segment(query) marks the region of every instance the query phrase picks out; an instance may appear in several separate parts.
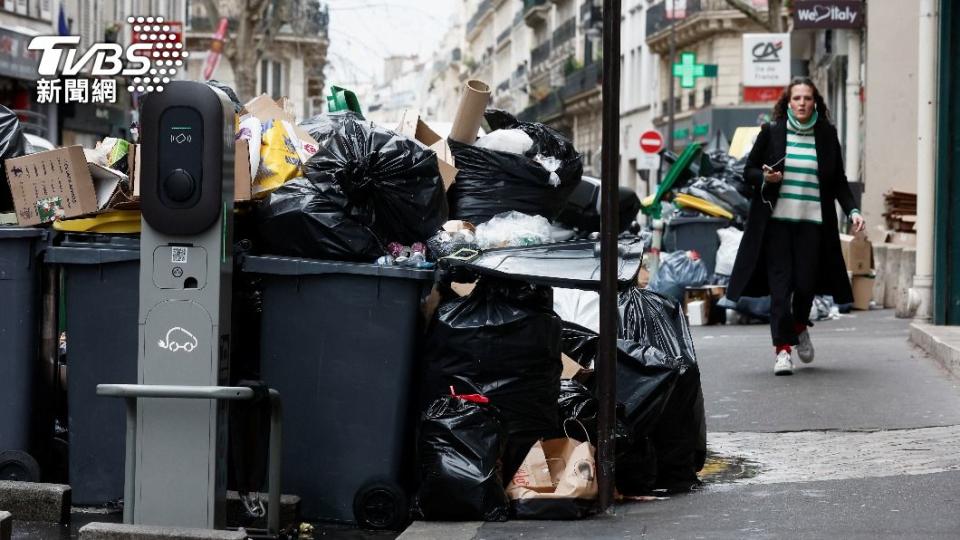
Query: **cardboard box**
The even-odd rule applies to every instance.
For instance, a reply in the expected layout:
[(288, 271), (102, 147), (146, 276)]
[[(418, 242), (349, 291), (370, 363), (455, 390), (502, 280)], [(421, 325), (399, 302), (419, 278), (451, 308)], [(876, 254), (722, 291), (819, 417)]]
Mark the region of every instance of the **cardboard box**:
[(297, 125), (294, 114), (284, 109), (292, 107), (286, 98), (275, 101), (265, 94), (263, 94), (245, 103), (244, 107), (245, 115), (242, 110), (241, 121), (247, 114), (251, 114), (264, 123), (271, 120), (280, 120), (284, 122), (284, 126), (291, 138), (299, 139), (294, 142), (296, 151), (302, 162), (306, 162), (310, 157), (318, 151), (318, 142), (303, 128)]
[(250, 169), (249, 152), (249, 141), (240, 139), (235, 142), (234, 184), (234, 201), (248, 201), (252, 200), (252, 178)]
[(869, 310), (871, 301), (873, 297), (873, 291), (875, 280), (875, 276), (853, 276), (852, 280), (853, 298), (853, 308), (859, 310)]
[(561, 353), (562, 368), (561, 379), (566, 380), (574, 379), (583, 369), (582, 366), (565, 354)]
[(53, 221), (60, 218), (69, 218), (93, 214), (107, 207), (111, 202), (116, 201), (121, 182), (127, 180), (127, 176), (118, 171), (95, 164), (88, 164), (82, 146), (71, 146), (6, 160), (5, 167), (16, 210), (18, 224), (22, 226), (36, 225)]
[(426, 147), (434, 151), (437, 155), (440, 172), (445, 187), (448, 191), (454, 181), (458, 170), (455, 166), (455, 160), (447, 142), (435, 132), (421, 119), (419, 111), (412, 109), (408, 109), (404, 111), (397, 129), (398, 133), (417, 140)]
[(872, 245), (863, 234), (858, 234), (853, 236), (840, 234), (841, 249), (847, 269), (855, 275), (865, 275), (871, 272), (873, 266), (872, 253), (873, 255)]

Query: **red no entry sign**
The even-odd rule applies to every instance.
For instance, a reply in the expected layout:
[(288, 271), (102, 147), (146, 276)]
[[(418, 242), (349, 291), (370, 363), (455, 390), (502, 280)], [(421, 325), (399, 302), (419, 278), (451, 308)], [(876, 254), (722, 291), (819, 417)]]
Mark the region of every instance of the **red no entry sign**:
[(644, 152), (654, 154), (659, 152), (663, 147), (663, 139), (659, 132), (650, 130), (643, 133), (640, 137), (640, 147)]

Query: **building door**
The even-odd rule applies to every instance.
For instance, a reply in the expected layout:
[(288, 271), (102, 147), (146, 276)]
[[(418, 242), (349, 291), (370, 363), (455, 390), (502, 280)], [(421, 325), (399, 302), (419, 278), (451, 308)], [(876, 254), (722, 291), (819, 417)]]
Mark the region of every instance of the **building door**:
[(940, 4), (939, 101), (937, 165), (937, 175), (935, 199), (934, 311), (934, 323), (939, 324), (960, 325), (960, 64), (956, 60), (960, 51), (960, 10), (953, 0), (942, 0)]

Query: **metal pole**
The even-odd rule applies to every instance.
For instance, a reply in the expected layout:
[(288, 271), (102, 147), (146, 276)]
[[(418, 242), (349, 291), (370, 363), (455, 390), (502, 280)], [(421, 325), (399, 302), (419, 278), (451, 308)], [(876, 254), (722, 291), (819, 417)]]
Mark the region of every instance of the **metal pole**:
[(676, 62), (676, 44), (675, 27), (676, 23), (675, 14), (675, 5), (674, 0), (669, 0), (670, 4), (670, 18), (669, 51), (668, 75), (667, 78), (669, 86), (668, 111), (668, 118), (667, 149), (672, 152), (674, 151), (675, 112), (675, 85), (673, 73), (673, 66)]
[(599, 505), (602, 512), (608, 510), (613, 502), (615, 449), (614, 436), (616, 401), (616, 367), (618, 314), (617, 305), (619, 194), (619, 121), (620, 75), (619, 71), (621, 6), (621, 0), (604, 0), (603, 15), (602, 138), (601, 173), (601, 278), (600, 301), (600, 338), (596, 367), (598, 396), (600, 407), (598, 418), (598, 465)]

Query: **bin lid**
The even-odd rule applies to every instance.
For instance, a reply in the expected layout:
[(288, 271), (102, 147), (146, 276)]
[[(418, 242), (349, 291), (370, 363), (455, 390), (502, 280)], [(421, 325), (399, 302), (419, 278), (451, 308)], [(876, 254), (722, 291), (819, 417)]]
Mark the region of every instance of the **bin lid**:
[(89, 265), (136, 261), (140, 261), (140, 254), (139, 250), (117, 248), (101, 247), (91, 244), (86, 247), (78, 245), (49, 247), (45, 252), (44, 259), (46, 263)]
[(298, 276), (309, 275), (341, 274), (418, 280), (423, 281), (434, 281), (435, 272), (431, 269), (418, 269), (395, 266), (382, 266), (371, 263), (361, 263), (274, 256), (248, 256), (240, 256), (240, 266), (243, 272), (258, 274)]
[(0, 239), (27, 238), (35, 238), (44, 236), (46, 233), (46, 229), (24, 227), (0, 226)]
[[(600, 290), (600, 260), (597, 241), (575, 241), (529, 247), (492, 249), (464, 261), (445, 259), (446, 263), (452, 266), (463, 266), (481, 275), (513, 279), (541, 285), (588, 290)], [(642, 256), (648, 244), (649, 236), (619, 241), (618, 288), (627, 289), (635, 285), (642, 262)]]

